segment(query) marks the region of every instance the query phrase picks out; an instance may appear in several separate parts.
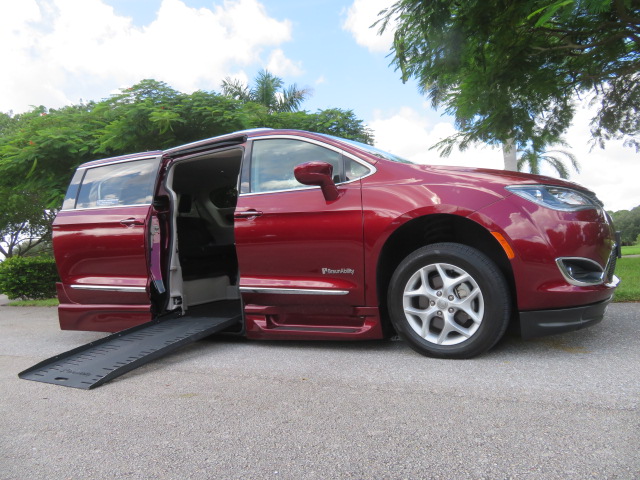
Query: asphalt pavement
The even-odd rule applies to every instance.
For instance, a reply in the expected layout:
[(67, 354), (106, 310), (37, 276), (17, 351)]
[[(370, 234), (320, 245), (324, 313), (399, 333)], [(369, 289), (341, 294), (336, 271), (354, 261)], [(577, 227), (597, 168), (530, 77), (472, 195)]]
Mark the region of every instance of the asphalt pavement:
[(209, 338), (142, 367), (93, 390), (81, 390), (17, 379), (17, 373), (41, 360), (104, 336), (100, 333), (59, 331), (55, 308), (0, 307), (0, 479), (428, 479), (640, 479), (640, 334), (640, 304), (611, 304), (603, 322), (589, 329), (527, 342), (510, 335), (489, 353), (468, 362), (427, 359), (410, 350), (403, 342), (261, 342), (227, 338)]

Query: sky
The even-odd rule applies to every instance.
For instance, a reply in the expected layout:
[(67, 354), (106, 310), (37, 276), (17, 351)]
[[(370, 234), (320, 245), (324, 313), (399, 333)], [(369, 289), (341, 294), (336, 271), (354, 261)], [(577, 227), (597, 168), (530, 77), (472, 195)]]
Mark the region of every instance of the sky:
[[(403, 85), (399, 74), (390, 64), (391, 32), (381, 36), (371, 27), (380, 11), (392, 4), (393, 0), (6, 0), (0, 0), (0, 111), (19, 113), (39, 105), (55, 108), (88, 100), (100, 100), (147, 77), (163, 81), (178, 90), (189, 93), (199, 89), (220, 91), (220, 85), (225, 76), (250, 81), (260, 69), (267, 69), (288, 83), (313, 92), (302, 108), (311, 112), (328, 108), (350, 109), (373, 130), (377, 147), (421, 163), (503, 168), (502, 150), (483, 146), (455, 152), (443, 159), (429, 147), (455, 132), (451, 118), (433, 109), (412, 80)], [(578, 112), (565, 138), (581, 165), (581, 173), (572, 172), (570, 179), (595, 191), (608, 210), (630, 209), (640, 204), (640, 154), (616, 141), (609, 142), (604, 150), (590, 147), (589, 121), (593, 112), (585, 105)]]

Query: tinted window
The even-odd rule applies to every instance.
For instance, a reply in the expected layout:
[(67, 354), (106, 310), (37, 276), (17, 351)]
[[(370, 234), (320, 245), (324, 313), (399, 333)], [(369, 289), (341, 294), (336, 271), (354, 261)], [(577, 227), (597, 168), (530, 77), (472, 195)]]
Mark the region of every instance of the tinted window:
[(150, 204), (152, 200), (154, 184), (159, 160), (155, 159), (141, 160), (108, 165), (87, 169), (79, 191), (76, 208), (108, 207), (112, 206)]
[(339, 182), (341, 177), (341, 161), (342, 155), (338, 152), (307, 142), (287, 139), (266, 139), (253, 142), (250, 179), (251, 183), (251, 192), (265, 192), (306, 187), (294, 178), (294, 167), (300, 164), (311, 161), (320, 161), (329, 163), (333, 165), (335, 181)]

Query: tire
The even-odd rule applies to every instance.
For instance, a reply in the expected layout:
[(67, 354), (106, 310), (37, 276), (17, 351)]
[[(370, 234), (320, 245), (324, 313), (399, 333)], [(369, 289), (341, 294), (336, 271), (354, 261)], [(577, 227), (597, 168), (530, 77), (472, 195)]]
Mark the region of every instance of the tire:
[(437, 243), (418, 249), (405, 258), (398, 266), (392, 277), (388, 293), (388, 302), (390, 318), (397, 333), (411, 348), (424, 355), (437, 358), (460, 359), (472, 358), (485, 352), (495, 345), (503, 335), (509, 323), (511, 302), (509, 289), (503, 275), (492, 260), (474, 248), (455, 243)]

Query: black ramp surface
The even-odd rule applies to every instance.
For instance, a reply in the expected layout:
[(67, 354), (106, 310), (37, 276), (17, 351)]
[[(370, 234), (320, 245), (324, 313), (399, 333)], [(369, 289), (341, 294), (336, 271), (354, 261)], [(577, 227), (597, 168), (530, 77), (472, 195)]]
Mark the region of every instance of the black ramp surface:
[(210, 306), (190, 309), (185, 316), (170, 316), (122, 331), (43, 361), (20, 373), (19, 378), (83, 389), (91, 389), (183, 346), (225, 329), (241, 321), (241, 307), (239, 301), (216, 302), (214, 309)]

